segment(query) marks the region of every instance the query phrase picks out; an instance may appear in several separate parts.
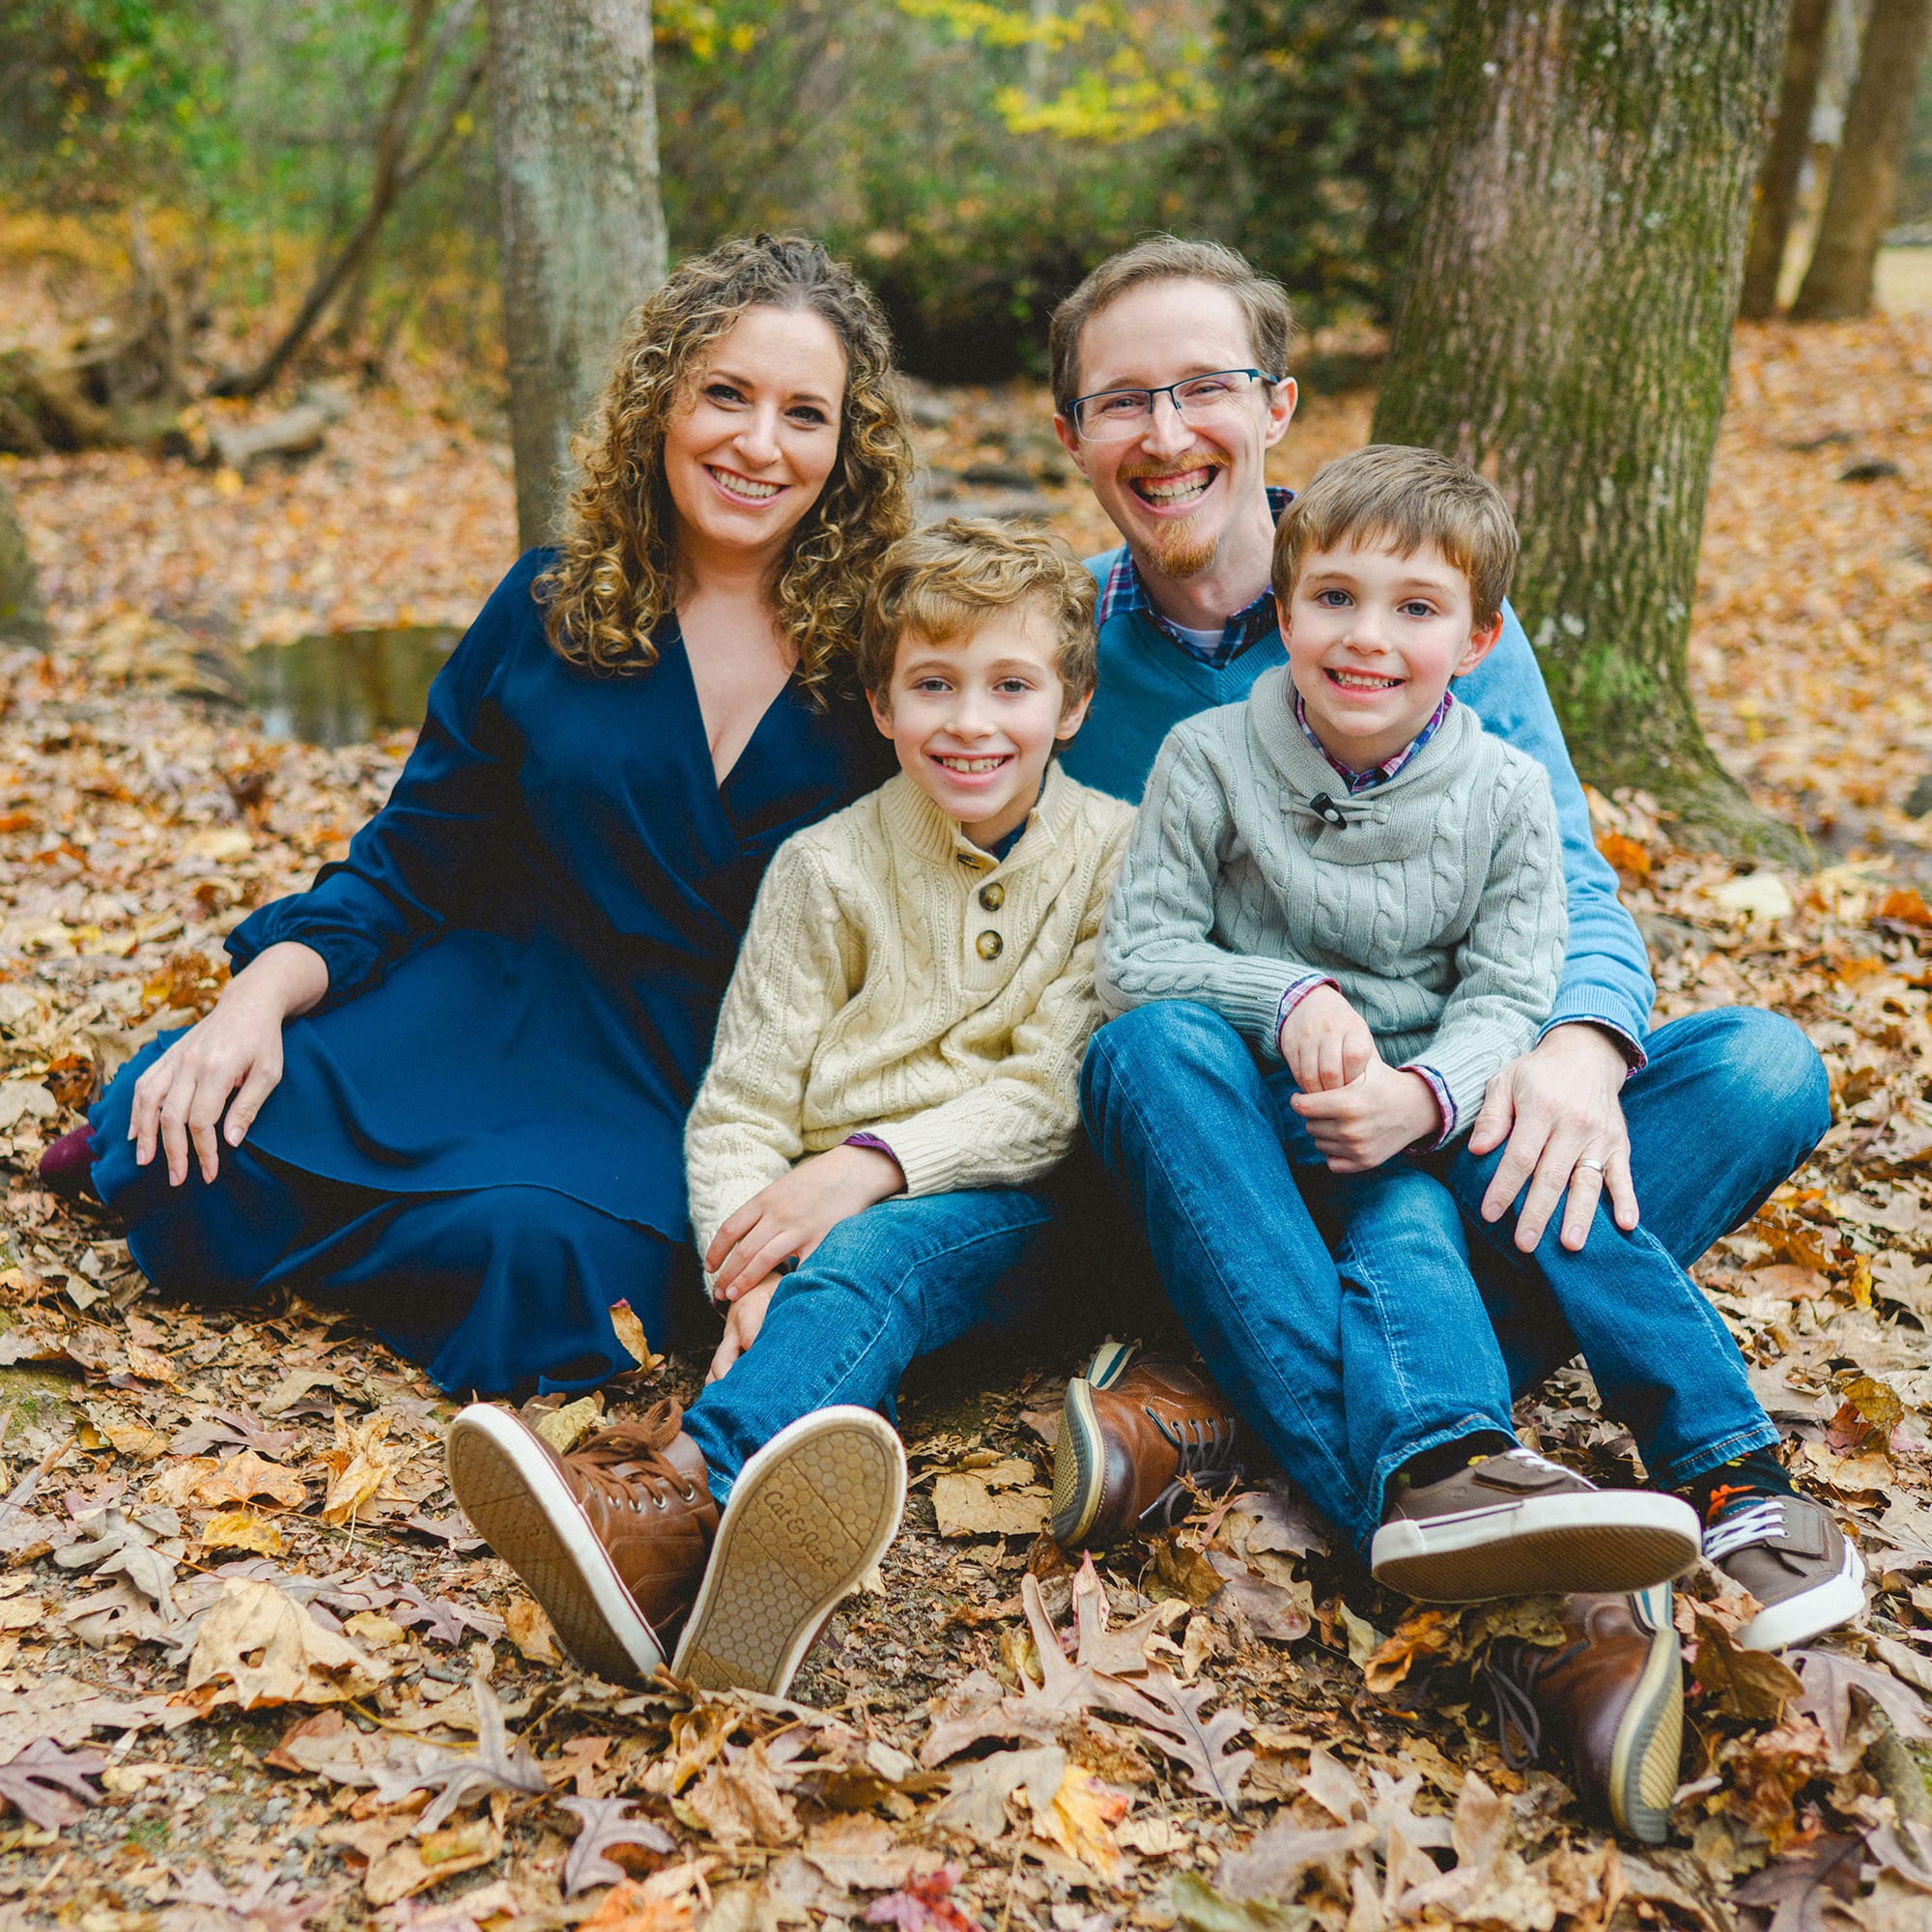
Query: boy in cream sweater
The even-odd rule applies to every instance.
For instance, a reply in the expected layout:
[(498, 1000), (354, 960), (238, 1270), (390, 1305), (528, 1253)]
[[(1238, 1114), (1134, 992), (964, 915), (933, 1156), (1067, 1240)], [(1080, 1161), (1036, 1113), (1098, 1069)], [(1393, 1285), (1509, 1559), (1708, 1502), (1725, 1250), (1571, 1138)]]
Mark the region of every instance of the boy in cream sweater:
[(561, 1457), (505, 1409), (465, 1411), (491, 1439), (468, 1465), (490, 1469), (491, 1543), (525, 1577), (574, 1656), (610, 1677), (647, 1678), (677, 1640), (673, 1669), (701, 1683), (781, 1692), (828, 1613), (872, 1568), (896, 1528), (904, 1493), (903, 1453), (887, 1415), (906, 1366), (1002, 1313), (1054, 1211), (1038, 1185), (1076, 1135), (1078, 1067), (1098, 1013), (1093, 968), (1101, 914), (1133, 814), (1128, 806), (1068, 779), (1052, 758), (1084, 721), (1096, 677), (1093, 580), (1056, 538), (957, 519), (905, 537), (889, 552), (863, 620), (859, 667), (879, 729), (895, 743), (901, 771), (878, 790), (782, 845), (763, 879), (686, 1133), (691, 1221), (725, 1331), (701, 1397), (687, 1410), (604, 1431)]

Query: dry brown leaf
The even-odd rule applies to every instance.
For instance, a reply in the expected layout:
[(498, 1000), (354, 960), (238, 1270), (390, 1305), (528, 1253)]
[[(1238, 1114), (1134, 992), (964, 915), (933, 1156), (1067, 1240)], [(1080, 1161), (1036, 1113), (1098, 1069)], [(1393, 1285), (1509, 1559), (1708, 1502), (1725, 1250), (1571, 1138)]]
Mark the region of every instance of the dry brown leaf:
[(294, 1509), (302, 1507), (308, 1499), (307, 1487), (295, 1472), (253, 1452), (245, 1449), (222, 1462), (196, 1485), (192, 1500), (204, 1506), (217, 1507), (227, 1503), (245, 1503), (261, 1495)]
[(244, 1710), (293, 1703), (327, 1704), (368, 1695), (390, 1670), (345, 1638), (327, 1631), (272, 1583), (240, 1577), (226, 1582), (220, 1599), (201, 1623), (188, 1666), (187, 1690), (213, 1690), (209, 1705), (234, 1704)]
[(331, 1476), (322, 1512), (323, 1520), (337, 1524), (350, 1522), (376, 1498), (396, 1471), (409, 1460), (412, 1452), (406, 1444), (386, 1449), (383, 1446), (389, 1428), (388, 1418), (379, 1412), (351, 1427), (339, 1410), (335, 1415), (336, 1446), (322, 1458)]
[(1034, 1481), (1034, 1464), (1020, 1458), (997, 1460), (982, 1467), (948, 1470), (935, 1478), (931, 1494), (940, 1536), (951, 1538), (990, 1535), (1037, 1535), (1051, 1511), (1051, 1493)]
[(549, 1618), (533, 1600), (518, 1595), (511, 1597), (505, 1608), (504, 1621), (508, 1634), (520, 1653), (530, 1662), (552, 1666), (559, 1664), (561, 1660)]
[(284, 1544), (280, 1530), (275, 1521), (246, 1508), (217, 1514), (201, 1529), (200, 1538), (205, 1548), (242, 1549), (271, 1557), (283, 1553)]

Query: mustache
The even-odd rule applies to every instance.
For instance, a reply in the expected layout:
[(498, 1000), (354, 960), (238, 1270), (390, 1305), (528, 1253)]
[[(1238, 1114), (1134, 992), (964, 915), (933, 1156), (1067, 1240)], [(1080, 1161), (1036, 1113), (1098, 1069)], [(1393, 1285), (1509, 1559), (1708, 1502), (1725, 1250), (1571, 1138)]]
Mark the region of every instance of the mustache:
[(1185, 458), (1154, 462), (1143, 459), (1122, 468), (1115, 473), (1124, 482), (1169, 477), (1191, 470), (1205, 469), (1219, 470), (1232, 467), (1233, 459), (1225, 452), (1209, 449), (1191, 453)]

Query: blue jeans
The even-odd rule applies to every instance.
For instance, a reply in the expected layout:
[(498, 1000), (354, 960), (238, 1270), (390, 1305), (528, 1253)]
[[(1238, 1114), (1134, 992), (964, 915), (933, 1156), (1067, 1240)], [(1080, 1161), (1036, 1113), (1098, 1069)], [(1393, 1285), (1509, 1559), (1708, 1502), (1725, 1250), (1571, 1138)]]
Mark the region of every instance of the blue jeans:
[(683, 1426), (704, 1454), (714, 1496), (723, 1504), (747, 1458), (793, 1420), (831, 1405), (855, 1403), (895, 1418), (895, 1394), (904, 1371), (917, 1358), (979, 1330), (1009, 1327), (1033, 1310), (1043, 1285), (1035, 1263), (1054, 1217), (1054, 1204), (1043, 1194), (1016, 1189), (984, 1189), (888, 1200), (836, 1225), (807, 1262), (780, 1285), (753, 1346), (687, 1409)]
[[(1581, 1255), (1568, 1256), (1551, 1226), (1532, 1258), (1514, 1254), (1512, 1213), (1491, 1227), (1474, 1211), (1498, 1156), (1390, 1164), (1380, 1188), (1342, 1188), (1321, 1164), (1286, 1099), (1293, 1088), (1285, 1070), (1264, 1071), (1236, 1031), (1204, 1008), (1176, 1001), (1133, 1009), (1096, 1033), (1083, 1067), (1083, 1116), (1103, 1163), (1145, 1231), (1171, 1301), (1224, 1392), (1319, 1508), (1364, 1550), (1379, 1521), (1380, 1482), (1406, 1432), (1410, 1454), (1483, 1427), (1508, 1427), (1508, 1401), (1581, 1348), (1624, 1414), (1657, 1478), (1679, 1483), (1774, 1435), (1748, 1391), (1729, 1334), (1680, 1270), (1756, 1206), (1809, 1152), (1829, 1123), (1825, 1075), (1814, 1050), (1789, 1020), (1752, 1009), (1690, 1015), (1648, 1036), (1649, 1065), (1623, 1089), (1643, 1227), (1626, 1237), (1601, 1209)], [(1463, 1293), (1445, 1320), (1426, 1295), (1360, 1293), (1351, 1311), (1333, 1251), (1350, 1194), (1361, 1194), (1400, 1232), (1406, 1267), (1424, 1247), (1466, 1257), (1479, 1303)], [(1385, 1341), (1374, 1367), (1373, 1328), (1400, 1299), (1405, 1370), (1399, 1377)], [(1454, 1216), (1404, 1178), (1425, 1180), (1461, 1209)], [(1345, 1339), (1360, 1355), (1361, 1376), (1345, 1378)], [(1356, 1275), (1376, 1264), (1342, 1249)], [(1365, 1445), (1392, 1430), (1374, 1456)]]

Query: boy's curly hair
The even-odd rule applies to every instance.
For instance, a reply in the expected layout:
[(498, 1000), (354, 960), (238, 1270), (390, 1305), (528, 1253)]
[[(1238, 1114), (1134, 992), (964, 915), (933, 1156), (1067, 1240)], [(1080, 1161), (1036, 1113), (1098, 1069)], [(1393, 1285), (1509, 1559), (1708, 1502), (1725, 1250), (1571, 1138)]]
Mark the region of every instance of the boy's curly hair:
[(1068, 705), (1093, 693), (1097, 675), (1096, 589), (1094, 579), (1062, 540), (1043, 531), (1017, 528), (990, 519), (954, 517), (915, 531), (895, 543), (884, 558), (863, 611), (857, 664), (864, 689), (883, 704), (890, 689), (900, 639), (911, 632), (940, 645), (972, 634), (991, 612), (1026, 603), (1047, 614), (1055, 632), (1055, 665)]
[(816, 313), (831, 326), (847, 358), (838, 459), (820, 496), (791, 534), (772, 590), (778, 622), (797, 653), (798, 676), (817, 703), (855, 640), (864, 592), (886, 548), (908, 527), (913, 455), (893, 364), (889, 328), (874, 298), (851, 271), (808, 238), (761, 234), (730, 241), (681, 265), (633, 315), (600, 401), (573, 444), (581, 474), (570, 495), (557, 556), (535, 582), (550, 643), (564, 658), (614, 674), (645, 670), (658, 659), (650, 633), (675, 603), (674, 518), (662, 457), (673, 414), (692, 401), (711, 347), (753, 305)]

